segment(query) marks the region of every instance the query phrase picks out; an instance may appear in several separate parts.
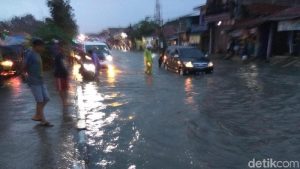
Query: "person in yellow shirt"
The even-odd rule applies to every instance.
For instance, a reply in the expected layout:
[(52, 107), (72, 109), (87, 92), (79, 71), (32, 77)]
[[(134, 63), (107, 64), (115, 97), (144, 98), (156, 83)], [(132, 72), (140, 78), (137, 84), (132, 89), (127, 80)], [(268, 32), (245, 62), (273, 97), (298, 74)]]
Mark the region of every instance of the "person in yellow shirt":
[(144, 52), (144, 56), (145, 72), (146, 74), (151, 75), (152, 73), (153, 58), (152, 57), (151, 46), (149, 45), (148, 44)]

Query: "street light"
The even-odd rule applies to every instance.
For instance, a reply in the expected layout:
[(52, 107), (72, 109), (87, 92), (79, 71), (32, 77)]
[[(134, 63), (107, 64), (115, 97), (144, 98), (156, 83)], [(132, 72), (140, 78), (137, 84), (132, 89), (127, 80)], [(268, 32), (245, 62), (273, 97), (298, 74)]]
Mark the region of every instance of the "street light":
[(86, 37), (87, 36), (83, 34), (79, 34), (81, 35), (78, 35), (77, 39), (82, 42), (85, 41)]
[(122, 32), (121, 35), (122, 38), (124, 39), (128, 37), (126, 33)]

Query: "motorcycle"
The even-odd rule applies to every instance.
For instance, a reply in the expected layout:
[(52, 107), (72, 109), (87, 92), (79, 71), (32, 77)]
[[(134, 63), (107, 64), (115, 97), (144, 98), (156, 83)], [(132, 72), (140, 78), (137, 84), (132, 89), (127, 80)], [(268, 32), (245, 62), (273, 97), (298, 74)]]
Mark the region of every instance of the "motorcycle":
[(98, 74), (98, 71), (91, 58), (87, 55), (83, 57), (85, 58), (83, 59), (82, 59), (80, 64), (81, 66), (79, 70), (79, 71), (84, 79), (89, 80), (94, 80)]

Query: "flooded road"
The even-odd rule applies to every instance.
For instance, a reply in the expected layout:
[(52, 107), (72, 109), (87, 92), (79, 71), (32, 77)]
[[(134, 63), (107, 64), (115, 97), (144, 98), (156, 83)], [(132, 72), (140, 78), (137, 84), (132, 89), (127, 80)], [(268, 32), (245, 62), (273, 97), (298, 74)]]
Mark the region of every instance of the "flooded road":
[[(175, 73), (159, 69), (155, 61), (153, 77), (144, 75), (142, 53), (113, 51), (115, 66), (102, 71), (99, 80), (90, 82), (84, 81), (78, 72), (79, 66), (75, 65), (73, 69), (73, 78), (70, 91), (70, 101), (72, 105), (66, 110), (62, 109), (59, 97), (55, 89), (52, 73), (46, 73), (46, 83), (48, 87), (51, 99), (46, 108), (46, 116), (56, 126), (47, 129), (36, 126), (36, 122), (30, 120), (35, 110), (33, 98), (28, 87), (18, 78), (13, 78), (7, 81), (0, 88), (0, 169), (20, 168), (25, 169), (67, 169), (78, 169), (81, 164), (85, 164), (88, 169), (238, 169), (248, 169), (248, 162), (254, 158), (260, 160), (270, 158), (277, 160), (300, 160), (300, 132), (299, 128), (300, 92), (300, 71), (295, 68), (280, 68), (262, 63), (251, 63), (244, 65), (229, 61), (219, 60), (215, 61), (216, 68), (214, 73), (209, 75), (189, 76), (182, 77)], [(87, 129), (85, 130), (76, 130), (75, 126)]]
[(300, 71), (292, 68), (281, 69), (265, 64), (252, 63), (245, 65), (238, 64), (230, 61), (215, 61), (216, 69), (212, 75), (188, 76), (182, 77), (177, 74), (158, 69), (155, 62), (153, 76), (145, 76), (143, 72), (143, 58), (142, 53), (129, 52), (125, 53), (113, 51), (115, 66), (103, 72), (97, 82), (83, 82), (75, 67), (73, 75), (75, 79), (74, 92), (76, 96), (74, 101), (78, 115), (85, 125), (86, 163), (89, 169), (103, 168), (108, 169), (188, 169), (222, 169), (226, 168), (235, 169), (248, 168), (248, 162), (254, 158), (258, 159), (271, 158), (278, 160), (300, 160), (300, 132), (299, 128), (300, 92)]

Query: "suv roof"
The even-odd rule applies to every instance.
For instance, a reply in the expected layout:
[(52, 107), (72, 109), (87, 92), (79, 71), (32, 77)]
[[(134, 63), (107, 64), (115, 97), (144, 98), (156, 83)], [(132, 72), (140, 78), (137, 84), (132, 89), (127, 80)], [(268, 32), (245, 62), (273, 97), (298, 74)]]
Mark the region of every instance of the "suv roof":
[(190, 49), (195, 48), (197, 47), (192, 46), (181, 46), (177, 45), (175, 46), (170, 46), (167, 48), (176, 48), (180, 49), (185, 48), (192, 48)]
[(107, 44), (99, 41), (87, 41), (82, 44), (84, 45), (105, 45)]

